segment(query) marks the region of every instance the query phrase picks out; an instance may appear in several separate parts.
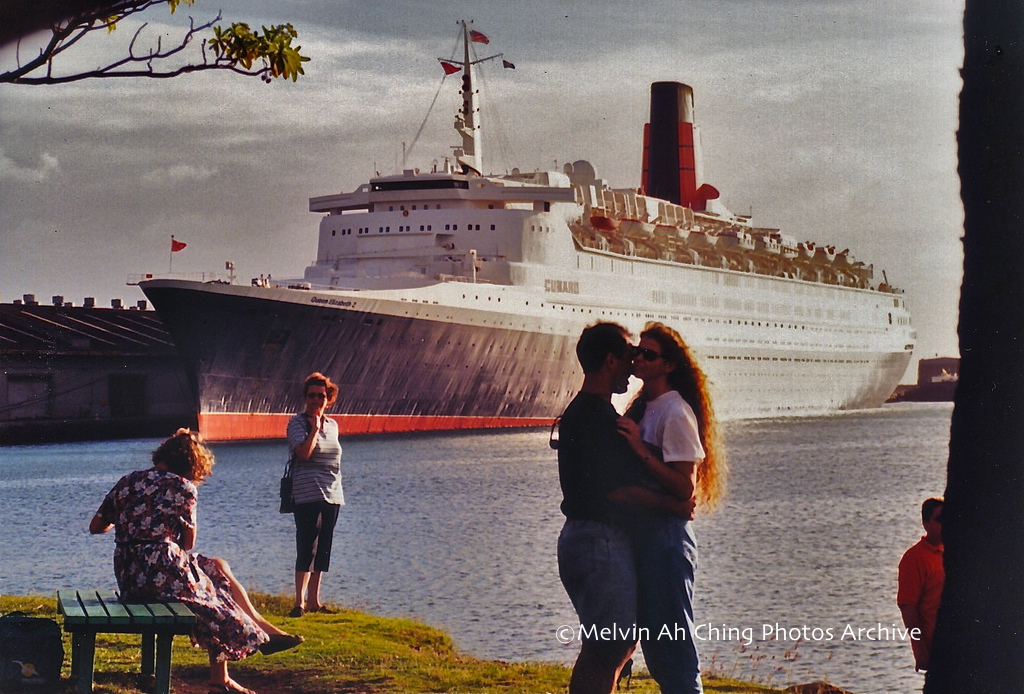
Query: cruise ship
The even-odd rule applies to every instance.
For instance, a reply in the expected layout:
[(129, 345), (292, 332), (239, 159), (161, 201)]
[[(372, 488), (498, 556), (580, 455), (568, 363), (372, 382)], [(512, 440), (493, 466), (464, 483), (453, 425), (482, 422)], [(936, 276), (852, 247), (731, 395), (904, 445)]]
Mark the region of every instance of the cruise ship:
[(312, 371), (322, 371), (339, 384), (340, 394), (331, 414), (347, 434), (550, 425), (575, 394), (582, 378), (573, 349), (582, 328), (598, 321), (615, 321), (638, 333), (651, 320), (677, 328), (692, 347), (711, 381), (717, 414), (724, 419), (808, 415), (879, 406), (893, 391), (911, 360), (915, 337), (904, 295), (845, 250), (794, 239), (776, 229), (754, 227), (749, 216), (731, 214), (702, 175), (700, 133), (694, 121), (693, 89), (678, 82), (652, 84), (650, 122), (643, 127), (642, 177), (638, 188), (612, 189), (586, 160), (576, 161), (560, 170), (485, 174), (475, 72), (494, 56), (477, 59), (474, 44), (488, 42), (464, 23), (462, 59), (441, 61), (446, 73), (461, 74), (461, 104), (454, 121), (458, 142), (451, 156), (427, 172), (413, 169), (374, 178), (354, 190), (310, 198), (309, 210), (321, 216), (317, 257), (298, 280), (254, 279), (248, 284), (145, 277), (137, 280), (176, 343), (187, 372), (202, 434), (213, 441), (283, 437), (288, 417), (300, 408), (301, 380)]

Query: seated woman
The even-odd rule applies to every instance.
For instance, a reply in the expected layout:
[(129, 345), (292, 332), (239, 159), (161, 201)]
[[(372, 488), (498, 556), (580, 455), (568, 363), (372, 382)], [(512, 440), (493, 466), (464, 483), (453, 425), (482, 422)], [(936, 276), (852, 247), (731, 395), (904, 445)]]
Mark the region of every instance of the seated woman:
[(197, 485), (211, 473), (215, 458), (199, 436), (187, 429), (180, 429), (153, 452), (153, 468), (130, 473), (121, 478), (107, 494), (88, 528), (96, 535), (115, 528), (114, 572), (123, 598), (143, 600), (176, 600), (186, 603), (197, 618), (191, 641), (209, 652), (211, 694), (251, 693), (228, 676), (227, 661), (244, 659), (258, 650), (267, 655), (291, 648), (302, 642), (304, 638), (283, 632), (260, 615), (224, 560), (191, 553), (196, 537)]

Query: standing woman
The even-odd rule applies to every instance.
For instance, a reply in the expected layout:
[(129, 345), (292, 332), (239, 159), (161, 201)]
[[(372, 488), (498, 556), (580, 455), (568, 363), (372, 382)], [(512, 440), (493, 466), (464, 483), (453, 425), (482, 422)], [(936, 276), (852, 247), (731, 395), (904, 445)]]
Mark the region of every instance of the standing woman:
[[(642, 333), (633, 364), (633, 374), (644, 382), (640, 393), (620, 422), (620, 429), (642, 460), (645, 472), (654, 485), (682, 500), (693, 500), (700, 511), (715, 511), (724, 495), (727, 464), (718, 436), (706, 379), (679, 333), (660, 323), (649, 323)], [(633, 543), (638, 576), (638, 610), (641, 626), (648, 627), (651, 639), (641, 642), (648, 668), (664, 694), (703, 692), (695, 643), (692, 602), (697, 550), (692, 521), (663, 515), (638, 522)], [(677, 626), (686, 625), (686, 635), (677, 633)]]
[(306, 612), (329, 612), (320, 599), (321, 574), (329, 570), (334, 530), (340, 508), (344, 503), (340, 462), (342, 453), (337, 422), (325, 415), (327, 408), (335, 402), (339, 388), (327, 377), (317, 371), (306, 378), (303, 385), (304, 411), (293, 416), (287, 426), (287, 438), (290, 452), (294, 455), (293, 480), (294, 515), (296, 526), (295, 603), (289, 617), (300, 617)]

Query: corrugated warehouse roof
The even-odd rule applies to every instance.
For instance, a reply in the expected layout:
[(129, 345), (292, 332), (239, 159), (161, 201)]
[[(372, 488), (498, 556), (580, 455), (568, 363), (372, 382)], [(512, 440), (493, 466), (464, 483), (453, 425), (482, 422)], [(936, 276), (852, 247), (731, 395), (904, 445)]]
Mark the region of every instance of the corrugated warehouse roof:
[(175, 354), (174, 345), (155, 312), (150, 310), (62, 306), (31, 304), (0, 304), (0, 355), (33, 354), (41, 353), (86, 355), (91, 354)]

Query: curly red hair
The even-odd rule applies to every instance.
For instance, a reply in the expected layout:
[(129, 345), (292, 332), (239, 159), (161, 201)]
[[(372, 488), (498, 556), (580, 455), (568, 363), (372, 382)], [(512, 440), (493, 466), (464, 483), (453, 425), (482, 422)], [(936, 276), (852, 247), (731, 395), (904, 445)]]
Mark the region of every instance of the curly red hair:
[[(694, 411), (697, 419), (699, 434), (706, 456), (697, 469), (697, 493), (698, 509), (705, 511), (713, 511), (717, 509), (725, 495), (728, 470), (727, 458), (721, 440), (712, 404), (708, 380), (688, 346), (678, 332), (662, 323), (649, 322), (640, 334), (641, 338), (653, 339), (658, 343), (666, 361), (677, 366), (668, 376), (669, 386), (678, 392)], [(630, 406), (627, 416), (639, 421), (646, 406), (646, 395), (642, 390)]]
[(175, 434), (162, 442), (152, 455), (153, 464), (165, 466), (168, 471), (190, 480), (198, 484), (211, 474), (214, 463), (214, 456), (199, 434), (186, 428), (179, 428)]

